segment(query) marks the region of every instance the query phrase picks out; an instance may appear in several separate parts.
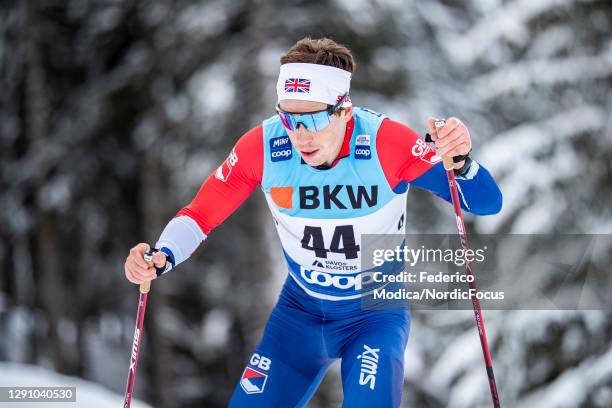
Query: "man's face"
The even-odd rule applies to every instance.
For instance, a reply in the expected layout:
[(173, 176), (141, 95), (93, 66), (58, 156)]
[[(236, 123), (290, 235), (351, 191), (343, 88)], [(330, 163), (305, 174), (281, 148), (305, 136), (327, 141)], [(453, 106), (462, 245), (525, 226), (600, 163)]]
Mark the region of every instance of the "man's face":
[[(297, 149), (304, 161), (310, 166), (331, 165), (337, 156), (342, 145), (346, 128), (346, 124), (351, 117), (350, 107), (344, 114), (334, 114), (331, 118), (330, 124), (320, 131), (311, 131), (307, 129), (302, 125), (295, 131), (287, 130), (290, 139), (295, 149)], [(320, 111), (326, 109), (327, 105), (321, 102), (317, 102), (298, 100), (284, 100), (280, 102), (280, 108), (284, 111), (294, 113), (304, 113)]]

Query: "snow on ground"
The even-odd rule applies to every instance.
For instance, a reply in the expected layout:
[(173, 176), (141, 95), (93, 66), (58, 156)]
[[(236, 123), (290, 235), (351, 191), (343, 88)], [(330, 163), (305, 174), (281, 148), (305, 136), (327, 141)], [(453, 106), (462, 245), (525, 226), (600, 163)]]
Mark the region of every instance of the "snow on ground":
[[(119, 395), (95, 383), (89, 382), (79, 378), (62, 375), (47, 369), (37, 366), (12, 363), (0, 362), (0, 387), (12, 386), (19, 387), (51, 387), (55, 386), (76, 387), (76, 396), (77, 402), (58, 402), (23, 404), (0, 402), (0, 408), (34, 406), (42, 408), (72, 408), (76, 407), (97, 408), (116, 408), (123, 405), (123, 395)], [(132, 400), (131, 408), (146, 408), (151, 406), (136, 400)]]

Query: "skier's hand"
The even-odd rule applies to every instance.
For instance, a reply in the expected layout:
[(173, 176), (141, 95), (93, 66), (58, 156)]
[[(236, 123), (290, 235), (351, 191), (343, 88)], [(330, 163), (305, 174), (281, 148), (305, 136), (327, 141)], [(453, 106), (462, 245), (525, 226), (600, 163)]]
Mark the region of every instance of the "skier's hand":
[[(471, 150), (472, 146), (471, 138), (467, 128), (458, 118), (454, 117), (449, 118), (444, 126), (440, 130), (436, 131), (434, 124), (436, 118), (428, 117), (428, 126), (430, 130), (430, 135), (436, 146), (437, 154), (443, 157), (453, 157), (466, 154)], [(466, 161), (462, 161), (458, 163), (454, 163), (454, 169), (460, 169)]]
[[(145, 243), (139, 243), (131, 249), (127, 258), (124, 266), (126, 278), (131, 282), (136, 284), (140, 284), (157, 278), (155, 267), (151, 266), (144, 260), (144, 255), (151, 247)], [(166, 264), (166, 255), (160, 252), (153, 253), (153, 262), (156, 267), (164, 267)]]

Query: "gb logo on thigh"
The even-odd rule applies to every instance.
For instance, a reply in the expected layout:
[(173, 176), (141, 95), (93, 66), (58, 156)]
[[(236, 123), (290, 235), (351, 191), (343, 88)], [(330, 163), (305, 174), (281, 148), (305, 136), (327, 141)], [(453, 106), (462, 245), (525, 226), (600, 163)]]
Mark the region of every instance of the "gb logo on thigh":
[(254, 353), (251, 358), (241, 377), (240, 384), (243, 390), (248, 394), (263, 393), (268, 377), (268, 372), (272, 363), (271, 359), (258, 354), (259, 353)]

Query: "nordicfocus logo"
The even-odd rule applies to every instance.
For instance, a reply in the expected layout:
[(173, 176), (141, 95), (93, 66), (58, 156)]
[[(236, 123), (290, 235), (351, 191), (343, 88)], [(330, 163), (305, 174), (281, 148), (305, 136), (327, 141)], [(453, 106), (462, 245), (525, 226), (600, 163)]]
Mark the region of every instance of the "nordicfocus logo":
[(251, 358), (241, 377), (240, 384), (243, 390), (248, 394), (254, 394), (263, 392), (268, 378), (268, 374), (272, 361), (268, 358), (258, 354), (254, 353)]
[(226, 182), (230, 175), (233, 168), (238, 160), (238, 156), (233, 148), (228, 157), (222, 165), (216, 170), (215, 175), (216, 178), (223, 182)]
[(272, 162), (284, 161), (292, 158), (292, 152), (293, 152), (289, 137), (287, 136), (270, 139), (269, 143), (271, 155)]
[(352, 208), (353, 209), (359, 209), (365, 206), (369, 207), (373, 207), (377, 205), (378, 185), (369, 186), (369, 193), (366, 186), (338, 185), (333, 186), (325, 185), (320, 189), (316, 186), (300, 186), (299, 191), (300, 209), (316, 209), (322, 206), (325, 209), (332, 209), (332, 203), (335, 208), (342, 209)]
[(431, 164), (434, 164), (442, 160), (442, 158), (436, 154), (434, 150), (423, 140), (417, 138), (411, 150), (412, 155), (421, 159), (421, 160)]
[(364, 351), (356, 358), (361, 360), (360, 374), (359, 379), (359, 385), (368, 385), (371, 390), (375, 389), (376, 376), (379, 359), (378, 353), (380, 352), (380, 349), (370, 347), (364, 343)]

